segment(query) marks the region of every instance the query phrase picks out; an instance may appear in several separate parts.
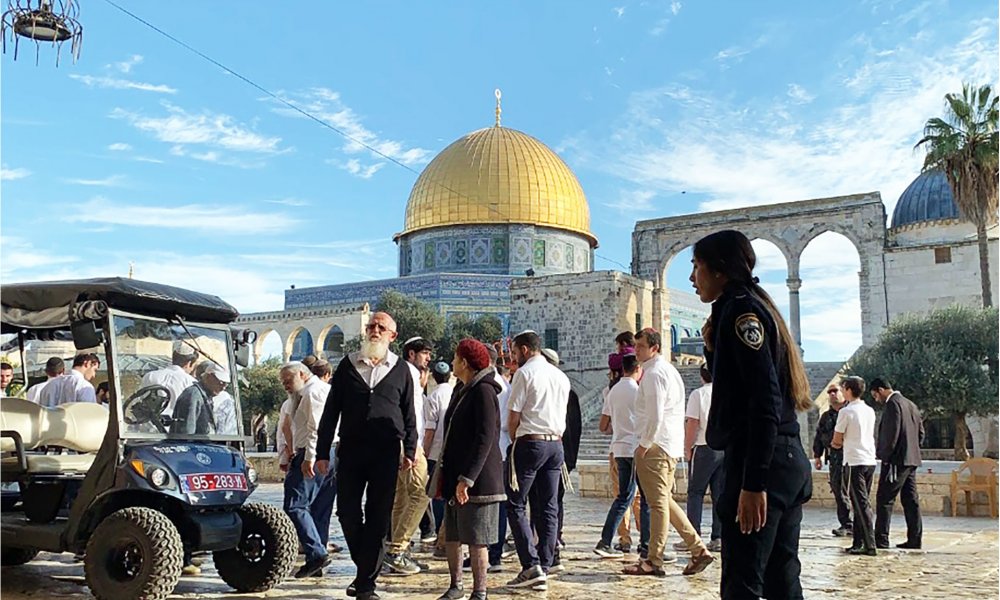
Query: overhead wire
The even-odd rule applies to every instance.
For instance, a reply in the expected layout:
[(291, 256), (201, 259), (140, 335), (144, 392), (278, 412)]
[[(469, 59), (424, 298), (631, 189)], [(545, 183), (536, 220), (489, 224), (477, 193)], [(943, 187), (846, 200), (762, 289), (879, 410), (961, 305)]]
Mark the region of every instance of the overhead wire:
[[(105, 2), (131, 18), (215, 66), (304, 117), (332, 131), (353, 143), (358, 145), (378, 156), (418, 176), (420, 172), (403, 162), (339, 128), (318, 116), (292, 102), (208, 55), (122, 6), (113, 0), (105, 0)], [(503, 220), (509, 223), (511, 218), (489, 203), (483, 204), (478, 200), (460, 192), (428, 175), (427, 180), (457, 196), (485, 206)], [(619, 266), (630, 272), (631, 268), (618, 261), (605, 257), (594, 252), (595, 257)]]

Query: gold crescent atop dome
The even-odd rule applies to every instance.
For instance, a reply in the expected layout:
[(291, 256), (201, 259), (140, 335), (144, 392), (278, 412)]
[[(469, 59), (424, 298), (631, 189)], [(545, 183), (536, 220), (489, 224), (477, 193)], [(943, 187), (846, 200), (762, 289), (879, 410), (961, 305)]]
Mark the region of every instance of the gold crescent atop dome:
[(511, 223), (543, 226), (584, 235), (592, 247), (597, 247), (597, 240), (590, 231), (589, 206), (579, 181), (563, 160), (542, 142), (522, 132), (497, 125), (469, 133), (448, 146), (431, 161), (419, 176), (412, 189), (407, 204), (403, 231), (394, 238), (422, 230), (454, 225)]

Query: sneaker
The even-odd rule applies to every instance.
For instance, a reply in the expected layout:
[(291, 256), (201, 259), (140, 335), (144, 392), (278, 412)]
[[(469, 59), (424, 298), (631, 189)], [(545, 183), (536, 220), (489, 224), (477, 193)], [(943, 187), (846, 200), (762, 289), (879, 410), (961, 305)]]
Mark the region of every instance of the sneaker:
[(487, 570), (488, 573), (498, 573), (503, 571), (503, 566), (499, 563), (495, 563), (497, 564), (490, 564)]
[(712, 552), (721, 552), (722, 548), (722, 543), (721, 539), (717, 538), (718, 539), (712, 539), (707, 546), (707, 549)]
[(836, 537), (848, 537), (853, 535), (852, 528), (841, 527), (832, 530), (832, 534)]
[(343, 547), (333, 542), (328, 543), (328, 553), (333, 554), (339, 553), (343, 551)]
[(469, 597), (470, 600), (487, 600), (487, 591), (477, 591), (472, 593)]
[(542, 581), (531, 585), (531, 591), (547, 591), (547, 581)]
[(672, 552), (665, 552), (662, 557), (662, 564), (671, 564), (676, 563), (678, 559), (676, 554)]
[(711, 553), (706, 551), (700, 554), (692, 556), (682, 572), (683, 575), (688, 576), (694, 575), (700, 573), (712, 563), (715, 561), (715, 557)]
[(357, 597), (356, 584), (353, 582), (347, 587), (345, 592), (348, 597)]
[(421, 536), (420, 542), (426, 544), (433, 544), (437, 541), (438, 537), (435, 533), (429, 533), (429, 534)]
[(182, 567), (181, 575), (186, 576), (199, 576), (202, 572), (201, 568), (193, 564), (189, 564)]
[(848, 554), (855, 555), (877, 556), (877, 550), (874, 548), (859, 547), (861, 548), (851, 548), (847, 550)]
[(565, 570), (565, 566), (561, 562), (561, 560), (558, 556), (553, 559), (553, 564), (548, 568), (547, 573), (556, 573), (561, 572)]
[(404, 554), (387, 554), (385, 558), (384, 565), (389, 569), (392, 574), (409, 576), (421, 573), (421, 568), (417, 565), (408, 557)]
[(532, 589), (538, 589), (533, 586), (545, 583), (547, 578), (546, 574), (539, 565), (534, 565), (521, 571), (515, 578), (507, 582), (507, 587), (519, 588), (526, 587), (532, 587)]
[(563, 539), (560, 537), (558, 540), (557, 545), (558, 549), (562, 550), (566, 548), (566, 545)]
[(414, 559), (410, 551), (409, 550), (403, 554), (410, 562), (418, 567), (422, 571), (429, 570), (430, 566), (426, 563)]
[(907, 541), (902, 543), (896, 544), (896, 548), (903, 549), (917, 550), (921, 549), (922, 545), (920, 542), (911, 542)]
[(464, 600), (466, 597), (463, 586), (459, 585), (451, 585), (445, 593), (439, 596), (438, 600)]
[(618, 543), (613, 546), (613, 550), (621, 552), (624, 554), (629, 554), (631, 551), (631, 544), (626, 544)]
[(688, 552), (689, 549), (686, 543), (682, 541), (680, 541), (673, 544), (673, 550), (680, 552)]
[(616, 548), (612, 548), (602, 542), (595, 547), (594, 552), (596, 554), (603, 559), (611, 559), (622, 558), (624, 557), (624, 553)]
[(312, 576), (323, 571), (332, 561), (332, 560), (328, 553), (323, 555), (323, 556), (305, 563), (295, 574), (295, 578), (303, 578)]
[(501, 558), (509, 558), (513, 556), (517, 552), (516, 548), (514, 544), (506, 541), (503, 550), (501, 554)]

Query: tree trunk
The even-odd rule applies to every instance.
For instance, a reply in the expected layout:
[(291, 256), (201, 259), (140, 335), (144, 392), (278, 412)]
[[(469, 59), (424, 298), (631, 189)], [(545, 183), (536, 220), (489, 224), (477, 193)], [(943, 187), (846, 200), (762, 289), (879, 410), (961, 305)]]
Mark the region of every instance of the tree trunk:
[(969, 432), (965, 419), (966, 412), (956, 412), (954, 416), (954, 424), (955, 428), (954, 441), (954, 456), (955, 460), (965, 462), (970, 456), (967, 447), (967, 440)]
[(983, 306), (988, 308), (993, 306), (993, 302), (991, 289), (988, 242), (986, 224), (984, 222), (977, 224), (977, 241), (978, 247), (981, 279)]

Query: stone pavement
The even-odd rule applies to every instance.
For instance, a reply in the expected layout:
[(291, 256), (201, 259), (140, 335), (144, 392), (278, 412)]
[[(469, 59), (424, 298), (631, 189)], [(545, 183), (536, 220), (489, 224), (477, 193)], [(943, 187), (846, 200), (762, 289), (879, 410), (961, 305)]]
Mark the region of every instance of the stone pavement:
[[(877, 557), (850, 557), (841, 551), (847, 540), (829, 535), (835, 521), (833, 511), (809, 508), (805, 513), (801, 542), (802, 578), (806, 599), (865, 599), (966, 598), (979, 600), (998, 597), (998, 521), (982, 518), (924, 517), (924, 551), (886, 551)], [(597, 559), (592, 553), (606, 512), (607, 501), (567, 494), (566, 549), (562, 555), (567, 570), (550, 581), (548, 593), (503, 590), (502, 583), (516, 574), (515, 561), (504, 561), (505, 572), (490, 576), (491, 598), (536, 597), (558, 600), (574, 598), (644, 598), (673, 596), (688, 599), (717, 597), (720, 571), (717, 563), (700, 575), (689, 578), (680, 575), (683, 561), (667, 566), (667, 578), (628, 578), (619, 574), (621, 562)], [(205, 561), (201, 577), (182, 578), (172, 598), (286, 598), (309, 599), (346, 598), (344, 590), (353, 578), (353, 566), (345, 552), (337, 555), (324, 580), (288, 580), (277, 589), (261, 594), (236, 594), (217, 577), (210, 559)], [(27, 566), (3, 568), (0, 578), (0, 593), (5, 600), (89, 597), (80, 563), (74, 563), (70, 555), (42, 554)], [(420, 556), (431, 563), (431, 572), (408, 578), (380, 577), (380, 595), (392, 599), (435, 599), (448, 582), (446, 563)], [(280, 484), (264, 484), (254, 495), (254, 500), (280, 503)], [(894, 541), (901, 541), (906, 527), (900, 514), (893, 519)], [(334, 537), (343, 545), (335, 518)], [(676, 532), (671, 531), (668, 544), (679, 541)], [(471, 587), (471, 574), (466, 574), (467, 590)]]

